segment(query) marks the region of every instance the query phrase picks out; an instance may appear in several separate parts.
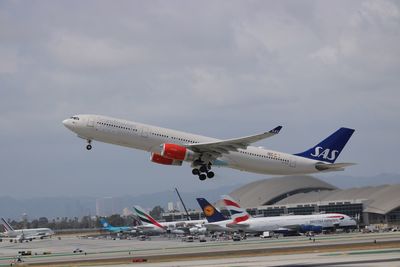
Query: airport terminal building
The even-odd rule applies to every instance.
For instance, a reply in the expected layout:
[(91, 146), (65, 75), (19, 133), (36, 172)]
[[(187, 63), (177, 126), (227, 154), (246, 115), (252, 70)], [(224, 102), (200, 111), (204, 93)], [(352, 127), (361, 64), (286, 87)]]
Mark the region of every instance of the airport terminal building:
[[(235, 199), (254, 216), (276, 216), (292, 214), (296, 215), (305, 214), (336, 212), (345, 214), (353, 217), (358, 221), (360, 226), (375, 224), (393, 226), (400, 226), (400, 184), (363, 187), (346, 189), (340, 189), (330, 184), (310, 176), (284, 176), (256, 181), (245, 185), (228, 194)], [(166, 213), (164, 218), (168, 221), (178, 219), (179, 216)], [(202, 214), (191, 214), (195, 218), (202, 217)], [(217, 207), (221, 207), (220, 203), (216, 203)]]

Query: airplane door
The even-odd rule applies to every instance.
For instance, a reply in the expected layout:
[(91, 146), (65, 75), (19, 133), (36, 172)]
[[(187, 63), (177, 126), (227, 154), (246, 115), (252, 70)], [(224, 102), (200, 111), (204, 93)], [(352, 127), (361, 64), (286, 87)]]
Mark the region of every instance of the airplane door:
[(147, 138), (149, 134), (149, 129), (146, 127), (142, 127), (140, 133), (141, 136)]
[(87, 121), (87, 126), (90, 127), (94, 127), (94, 119), (93, 118), (89, 118)]
[(295, 158), (290, 158), (290, 161), (289, 166), (294, 168), (295, 166), (296, 168), (296, 162)]

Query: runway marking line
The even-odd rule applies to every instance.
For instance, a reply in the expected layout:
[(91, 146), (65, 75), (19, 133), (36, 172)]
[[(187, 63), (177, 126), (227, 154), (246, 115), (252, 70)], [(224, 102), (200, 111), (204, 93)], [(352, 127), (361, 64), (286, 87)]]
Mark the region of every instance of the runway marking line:
[(400, 252), (400, 249), (385, 249), (381, 250), (376, 250), (358, 251), (350, 252), (334, 253), (319, 255), (320, 256), (334, 256), (351, 255), (357, 255), (374, 254), (379, 254), (392, 253), (396, 253)]

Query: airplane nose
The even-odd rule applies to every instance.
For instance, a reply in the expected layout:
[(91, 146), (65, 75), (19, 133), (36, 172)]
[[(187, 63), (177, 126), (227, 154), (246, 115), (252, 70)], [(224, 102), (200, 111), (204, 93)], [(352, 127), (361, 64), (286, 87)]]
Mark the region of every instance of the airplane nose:
[(73, 125), (72, 124), (71, 120), (70, 119), (66, 119), (62, 121), (63, 124), (66, 128), (71, 129)]

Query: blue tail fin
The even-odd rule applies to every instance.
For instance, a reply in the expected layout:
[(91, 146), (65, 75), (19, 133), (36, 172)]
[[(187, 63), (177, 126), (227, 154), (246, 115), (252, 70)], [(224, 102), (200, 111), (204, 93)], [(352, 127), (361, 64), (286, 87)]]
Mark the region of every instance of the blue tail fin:
[(205, 199), (203, 198), (196, 198), (200, 206), (201, 207), (206, 218), (209, 223), (227, 220), (228, 219), (211, 204)]
[(110, 224), (105, 220), (107, 219), (101, 218), (100, 217), (100, 222), (103, 228), (109, 228), (110, 226)]
[(312, 148), (308, 150), (301, 153), (295, 154), (295, 155), (307, 158), (321, 161), (325, 162), (334, 163), (337, 158), (348, 141), (354, 132), (354, 129), (346, 128), (340, 128), (335, 132), (318, 144)]

